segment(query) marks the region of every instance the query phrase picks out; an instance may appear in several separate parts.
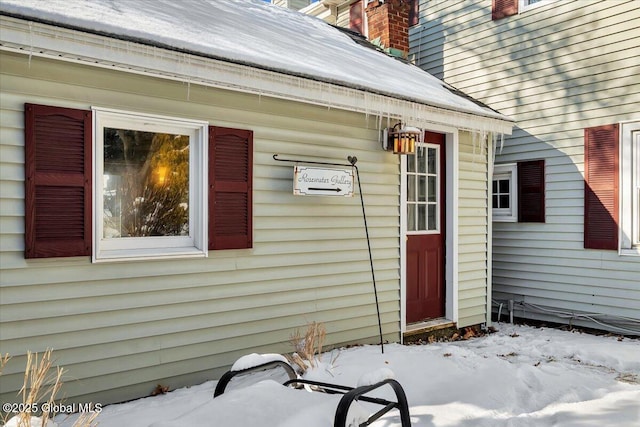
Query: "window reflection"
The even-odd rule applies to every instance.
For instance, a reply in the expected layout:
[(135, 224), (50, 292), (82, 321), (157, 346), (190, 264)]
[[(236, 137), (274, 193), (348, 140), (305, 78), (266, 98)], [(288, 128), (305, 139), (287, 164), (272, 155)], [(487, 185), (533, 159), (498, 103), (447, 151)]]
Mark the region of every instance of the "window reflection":
[(162, 236), (185, 236), (189, 234), (189, 136), (111, 128), (104, 128), (104, 145), (103, 238)]

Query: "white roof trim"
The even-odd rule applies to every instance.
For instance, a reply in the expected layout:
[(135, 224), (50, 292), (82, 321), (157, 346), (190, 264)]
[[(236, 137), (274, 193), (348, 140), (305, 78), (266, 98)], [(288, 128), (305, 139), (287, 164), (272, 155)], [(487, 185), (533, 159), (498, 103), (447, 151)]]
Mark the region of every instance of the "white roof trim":
[(184, 82), (284, 99), (363, 113), (382, 118), (399, 119), (408, 124), (424, 127), (430, 123), (445, 124), (472, 131), (511, 134), (513, 122), (445, 109), (352, 88), (229, 62), (76, 30), (9, 17), (1, 15), (2, 41), (0, 49), (32, 56), (38, 56), (135, 73), (155, 76)]

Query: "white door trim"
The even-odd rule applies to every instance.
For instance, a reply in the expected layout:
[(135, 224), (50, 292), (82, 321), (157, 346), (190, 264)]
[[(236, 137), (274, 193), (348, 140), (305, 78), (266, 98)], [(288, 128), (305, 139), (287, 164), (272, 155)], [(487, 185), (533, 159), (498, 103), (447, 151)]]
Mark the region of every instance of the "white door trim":
[[(446, 189), (445, 196), (446, 234), (445, 238), (446, 254), (445, 276), (446, 288), (445, 316), (448, 321), (457, 322), (458, 318), (458, 193), (459, 167), (459, 132), (457, 128), (445, 126), (433, 125), (429, 128), (423, 130), (445, 134), (445, 185)], [(401, 315), (401, 330), (402, 334), (407, 331), (406, 314), (406, 270), (407, 208), (406, 203), (407, 191), (406, 156), (402, 155), (400, 163), (400, 243)]]

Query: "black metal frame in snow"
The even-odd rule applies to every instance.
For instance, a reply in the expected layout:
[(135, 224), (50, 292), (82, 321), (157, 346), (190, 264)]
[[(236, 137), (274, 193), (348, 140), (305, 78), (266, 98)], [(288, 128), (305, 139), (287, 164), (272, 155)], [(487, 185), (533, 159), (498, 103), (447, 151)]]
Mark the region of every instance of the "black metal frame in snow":
[[(410, 427), (411, 423), (407, 397), (400, 383), (391, 378), (383, 379), (373, 384), (352, 387), (297, 378), (296, 374), (291, 365), (283, 361), (276, 360), (239, 370), (226, 372), (219, 380), (214, 392), (214, 399), (226, 392), (227, 387), (233, 378), (276, 369), (283, 369), (285, 374), (290, 378), (281, 384), (295, 389), (306, 389), (313, 392), (324, 393), (334, 395), (338, 394), (342, 395), (338, 403), (334, 417), (334, 427), (343, 427), (347, 425), (349, 409), (354, 401), (368, 402), (382, 407), (366, 419), (359, 427), (368, 426), (388, 412), (394, 409), (399, 410), (402, 427)], [(391, 387), (396, 397), (396, 401), (366, 395), (369, 393), (387, 385)]]
[(250, 373), (273, 370), (278, 368), (283, 370), (283, 371), (289, 379), (288, 381), (295, 380), (297, 379), (297, 375), (291, 364), (278, 360), (264, 363), (263, 364), (245, 369), (233, 371), (234, 370), (227, 371), (219, 380), (214, 391), (214, 398), (217, 397), (225, 392), (227, 387), (233, 378), (241, 376)]
[[(355, 401), (361, 401), (376, 404), (383, 407), (369, 417), (364, 423), (359, 424), (359, 427), (363, 427), (368, 426), (394, 408), (400, 411), (401, 427), (410, 427), (411, 423), (407, 397), (400, 383), (393, 379), (385, 379), (374, 384), (361, 386), (355, 388), (333, 384), (326, 383), (302, 379), (296, 379), (285, 382), (284, 386), (303, 388), (305, 385), (310, 386), (311, 390), (331, 394), (341, 394), (343, 395), (338, 404), (334, 418), (334, 427), (345, 427), (347, 424), (347, 419), (350, 406)], [(385, 399), (369, 396), (365, 394), (389, 384), (396, 396), (396, 402)]]
[(369, 258), (376, 306), (381, 352), (384, 353), (384, 344), (382, 330), (378, 296), (371, 247), (363, 196), (358, 167), (356, 165), (358, 157), (352, 156), (347, 157), (348, 164), (344, 163), (331, 162), (313, 161), (298, 159), (280, 159), (278, 154), (274, 154), (273, 159), (280, 162), (299, 163), (320, 165), (333, 166), (340, 166), (353, 167), (356, 172), (364, 222)]

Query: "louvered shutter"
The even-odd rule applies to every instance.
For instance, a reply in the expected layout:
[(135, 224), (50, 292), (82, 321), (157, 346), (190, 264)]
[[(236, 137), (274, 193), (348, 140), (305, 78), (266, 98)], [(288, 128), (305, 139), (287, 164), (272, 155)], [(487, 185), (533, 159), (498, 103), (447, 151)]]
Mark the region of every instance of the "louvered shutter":
[(607, 125), (585, 129), (585, 186), (584, 207), (585, 211), (584, 222), (584, 248), (618, 250), (618, 229), (619, 195), (618, 189), (619, 175), (619, 157), (618, 124), (614, 125)]
[(509, 16), (514, 15), (518, 13), (518, 0), (492, 0), (492, 20), (497, 20)]
[(518, 170), (518, 222), (545, 222), (545, 183), (544, 160), (536, 160), (534, 161), (519, 162), (517, 166)]
[(90, 111), (30, 104), (25, 105), (25, 258), (32, 258), (84, 256), (91, 254), (91, 187), (92, 153), (91, 132), (92, 120)]
[(253, 131), (216, 127), (209, 127), (209, 134), (209, 250), (252, 248), (252, 171)]
[(418, 24), (419, 22), (419, 1), (417, 0), (411, 0), (410, 2), (409, 17), (409, 26), (413, 26)]

